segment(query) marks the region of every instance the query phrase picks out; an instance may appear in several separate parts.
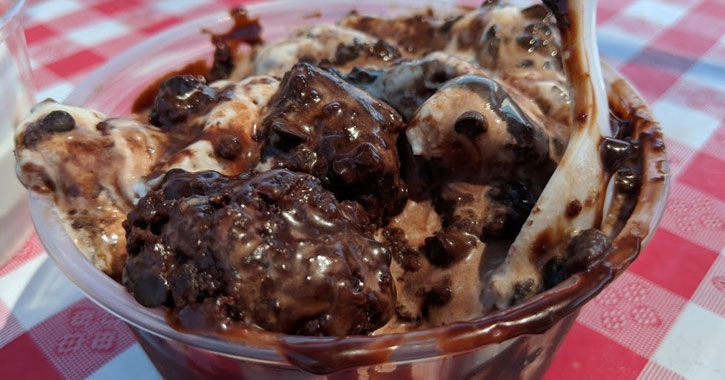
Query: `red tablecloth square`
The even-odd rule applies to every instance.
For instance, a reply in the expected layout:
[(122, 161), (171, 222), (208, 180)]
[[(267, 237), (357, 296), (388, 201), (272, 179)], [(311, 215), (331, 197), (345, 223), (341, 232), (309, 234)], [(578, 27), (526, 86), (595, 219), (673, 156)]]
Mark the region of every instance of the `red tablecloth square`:
[(2, 363), (2, 370), (3, 378), (12, 379), (42, 379), (46, 380), (60, 379), (64, 378), (58, 370), (46, 357), (34, 339), (28, 334), (24, 334), (11, 342), (0, 350), (0, 363)]
[(631, 271), (687, 299), (691, 297), (710, 268), (718, 256), (717, 252), (701, 247), (663, 229), (660, 229), (642, 254), (633, 264), (630, 268)]
[(676, 28), (670, 28), (657, 36), (651, 45), (660, 50), (680, 54), (684, 54), (691, 57), (699, 57), (710, 49), (718, 40), (717, 38), (710, 38), (684, 30), (680, 30)]
[[(725, 202), (725, 157), (715, 157), (709, 154), (702, 152), (698, 152), (690, 162), (680, 178), (681, 181), (705, 193), (712, 195)], [(698, 128), (694, 124), (691, 128)], [(721, 215), (721, 219), (725, 218), (725, 216)]]
[(93, 66), (97, 66), (105, 61), (104, 57), (90, 50), (84, 49), (72, 55), (57, 61), (47, 66), (50, 70), (59, 75), (65, 77), (69, 77)]
[[(579, 324), (575, 324), (567, 337), (566, 345), (562, 346), (554, 359), (549, 370), (543, 380), (578, 379), (616, 379), (620, 380), (635, 379), (637, 374), (642, 370), (647, 363), (647, 359), (616, 343), (588, 327)], [(592, 351), (599, 353), (592, 355)]]
[(118, 13), (137, 8), (142, 3), (135, 0), (113, 0), (111, 1), (103, 2), (99, 4), (93, 5), (92, 8), (110, 16), (114, 16)]
[(630, 61), (619, 67), (620, 72), (626, 76), (635, 86), (648, 102), (653, 102), (659, 98), (668, 88), (678, 80), (679, 75), (672, 73), (671, 71), (653, 67), (648, 63), (641, 63)]

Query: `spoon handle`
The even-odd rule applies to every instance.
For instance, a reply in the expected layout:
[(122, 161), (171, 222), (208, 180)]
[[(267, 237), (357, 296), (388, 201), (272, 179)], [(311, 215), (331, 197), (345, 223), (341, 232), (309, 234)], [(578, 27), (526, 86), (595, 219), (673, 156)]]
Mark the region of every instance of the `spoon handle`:
[(492, 300), (499, 310), (528, 298), (542, 290), (543, 286), (542, 272), (549, 262), (565, 256), (568, 243), (577, 233), (601, 224), (608, 177), (602, 165), (599, 150), (603, 137), (611, 135), (608, 114), (608, 105), (595, 38), (596, 0), (543, 0), (553, 12), (562, 36), (562, 55), (564, 67), (569, 83), (570, 98), (572, 102), (572, 123), (571, 136), (564, 155), (533, 208), (531, 213), (509, 250), (506, 259), (492, 274), (489, 285), (491, 294), (484, 297)]

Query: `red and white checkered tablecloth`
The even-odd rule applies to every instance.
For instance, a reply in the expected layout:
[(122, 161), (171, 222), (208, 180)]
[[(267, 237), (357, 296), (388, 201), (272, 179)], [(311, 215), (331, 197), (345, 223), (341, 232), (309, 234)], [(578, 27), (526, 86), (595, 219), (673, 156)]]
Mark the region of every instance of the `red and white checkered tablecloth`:
[[(725, 0), (603, 0), (599, 2), (599, 38), (602, 54), (636, 85), (652, 105), (666, 135), (673, 176), (668, 206), (658, 232), (632, 267), (584, 309), (553, 362), (546, 379), (725, 379)], [(160, 377), (125, 324), (96, 306), (62, 275), (33, 236), (10, 263), (0, 269), (0, 379), (53, 379), (57, 378), (144, 379)], [(160, 30), (207, 13), (221, 11), (238, 4), (240, 0), (172, 0), (152, 1), (130, 0), (30, 0), (26, 10), (25, 28), (38, 98), (64, 99), (78, 82), (105, 61)]]

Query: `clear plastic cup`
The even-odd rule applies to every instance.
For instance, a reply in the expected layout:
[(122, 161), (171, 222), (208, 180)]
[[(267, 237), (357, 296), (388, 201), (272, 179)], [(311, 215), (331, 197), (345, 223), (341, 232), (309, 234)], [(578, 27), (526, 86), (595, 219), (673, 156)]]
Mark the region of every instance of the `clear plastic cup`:
[(24, 0), (0, 0), (0, 61), (0, 82), (3, 88), (0, 94), (0, 182), (2, 182), (2, 196), (0, 196), (0, 265), (4, 264), (18, 249), (20, 244), (27, 238), (32, 230), (26, 191), (17, 179), (15, 173), (15, 161), (13, 152), (15, 127), (26, 117), (32, 105), (33, 95), (30, 68), (25, 38), (21, 22)]
[[(51, 200), (31, 193), (31, 213), (41, 241), (61, 270), (91, 299), (129, 324), (143, 348), (165, 378), (296, 379), (470, 379), (540, 378), (546, 370), (557, 348), (570, 328), (581, 307), (628, 267), (654, 231), (664, 209), (668, 182), (668, 166), (662, 135), (641, 97), (620, 75), (605, 67), (611, 101), (630, 108), (635, 135), (641, 140), (643, 173), (641, 193), (634, 211), (617, 237), (607, 258), (587, 271), (576, 274), (555, 287), (517, 306), (470, 321), (455, 323), (438, 328), (378, 336), (318, 337), (292, 336), (262, 331), (248, 331), (229, 339), (187, 333), (173, 329), (166, 322), (163, 310), (141, 307), (123, 287), (95, 268), (77, 249), (59, 221)], [(97, 109), (111, 115), (128, 114), (133, 100), (154, 78), (202, 57), (211, 57), (212, 47), (201, 28), (225, 30), (231, 23), (229, 15), (222, 13), (202, 18), (160, 34), (121, 54), (88, 78), (70, 96), (65, 102)], [(259, 16), (267, 40), (281, 37), (305, 25), (338, 19), (354, 9), (363, 13), (390, 15), (420, 8), (422, 2), (379, 0), (362, 2), (310, 0), (303, 2), (265, 2), (247, 6), (251, 15)], [(437, 1), (428, 3), (436, 8), (450, 8), (454, 3)]]

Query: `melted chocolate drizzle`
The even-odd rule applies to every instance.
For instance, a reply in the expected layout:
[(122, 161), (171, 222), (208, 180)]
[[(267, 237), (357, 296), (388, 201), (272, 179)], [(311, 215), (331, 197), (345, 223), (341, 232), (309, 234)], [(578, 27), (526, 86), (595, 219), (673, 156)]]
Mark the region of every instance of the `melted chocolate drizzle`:
[(246, 44), (253, 47), (262, 44), (263, 40), (261, 36), (262, 28), (257, 18), (250, 18), (245, 8), (241, 7), (236, 7), (229, 12), (234, 22), (233, 26), (226, 33), (218, 34), (211, 33), (211, 41), (215, 48), (213, 65), (206, 78), (211, 82), (222, 79), (228, 78), (235, 69), (235, 52), (241, 44)]
[(256, 46), (264, 42), (261, 36), (262, 28), (257, 18), (250, 18), (243, 6), (230, 10), (230, 15), (234, 22), (233, 26), (225, 33), (219, 34), (208, 32), (211, 36), (211, 41), (215, 48), (211, 69), (204, 59), (192, 62), (180, 69), (171, 71), (158, 78), (151, 83), (137, 96), (132, 105), (131, 112), (139, 114), (150, 109), (153, 105), (155, 99), (159, 93), (161, 84), (172, 77), (185, 75), (196, 76), (202, 76), (210, 83), (217, 80), (228, 78), (235, 68), (234, 53), (241, 44), (247, 44), (251, 46)]

